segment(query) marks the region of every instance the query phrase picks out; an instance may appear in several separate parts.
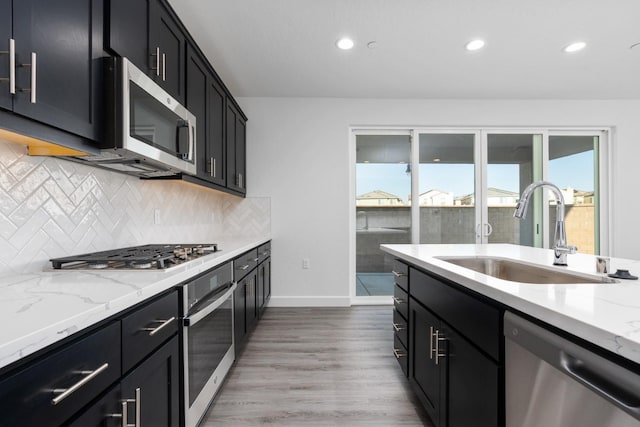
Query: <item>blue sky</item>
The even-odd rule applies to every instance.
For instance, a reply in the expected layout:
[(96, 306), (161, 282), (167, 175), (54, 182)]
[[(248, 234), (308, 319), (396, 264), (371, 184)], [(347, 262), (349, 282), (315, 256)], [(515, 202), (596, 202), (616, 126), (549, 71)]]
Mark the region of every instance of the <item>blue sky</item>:
[[(375, 190), (381, 190), (398, 196), (406, 201), (411, 190), (411, 178), (406, 172), (407, 164), (372, 164), (356, 164), (356, 194), (360, 195)], [(474, 182), (474, 169), (472, 165), (464, 164), (422, 164), (420, 168), (420, 193), (433, 189), (453, 192), (455, 196), (465, 195), (473, 192)], [(553, 160), (549, 164), (549, 180), (561, 188), (572, 187), (579, 190), (594, 191), (593, 156), (593, 151), (589, 151)], [(488, 186), (519, 193), (518, 165), (488, 165)]]

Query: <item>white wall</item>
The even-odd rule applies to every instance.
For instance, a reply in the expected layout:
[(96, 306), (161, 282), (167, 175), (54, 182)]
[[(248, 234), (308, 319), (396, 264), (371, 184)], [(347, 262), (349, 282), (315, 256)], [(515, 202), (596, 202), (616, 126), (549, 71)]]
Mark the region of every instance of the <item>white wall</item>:
[[(240, 98), (239, 102), (249, 118), (248, 127), (248, 147), (249, 195), (254, 196), (268, 196), (272, 198), (273, 272), (273, 305), (302, 304), (349, 304), (349, 230), (350, 176), (348, 128), (355, 125), (427, 126), (614, 126), (612, 149), (612, 256), (640, 259), (640, 247), (635, 240), (638, 235), (637, 214), (640, 210), (639, 190), (640, 172), (637, 163), (640, 153), (640, 101), (584, 101), (508, 100), (485, 101), (471, 100), (380, 100), (313, 98)], [(310, 258), (311, 269), (302, 269), (302, 257)]]

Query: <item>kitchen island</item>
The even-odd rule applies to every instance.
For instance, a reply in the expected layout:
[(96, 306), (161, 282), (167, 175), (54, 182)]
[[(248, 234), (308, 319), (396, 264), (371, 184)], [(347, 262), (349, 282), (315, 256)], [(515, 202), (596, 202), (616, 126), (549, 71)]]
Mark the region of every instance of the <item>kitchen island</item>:
[[(436, 427), (479, 426), (563, 426), (573, 422), (578, 413), (596, 425), (640, 426), (640, 410), (637, 404), (640, 393), (640, 285), (638, 281), (611, 279), (604, 273), (597, 273), (595, 256), (577, 254), (568, 256), (568, 266), (553, 266), (554, 251), (506, 244), (484, 245), (382, 245), (381, 249), (394, 257), (394, 354), (419, 399)], [(634, 273), (640, 270), (640, 262), (621, 259), (611, 259), (611, 270), (624, 269)], [(592, 412), (577, 409), (584, 400)], [(549, 364), (560, 370), (550, 375)], [(584, 392), (587, 388), (596, 393), (587, 397)], [(552, 405), (538, 407), (544, 400)], [(572, 386), (577, 391), (564, 394)]]
[[(595, 256), (583, 254), (569, 255), (567, 267), (552, 266), (553, 254), (551, 250), (504, 244), (472, 245), (459, 244), (443, 245), (381, 245), (383, 251), (410, 264), (447, 279), (498, 302), (558, 328), (632, 361), (640, 364), (640, 280), (619, 280), (615, 283), (539, 284), (521, 283), (502, 280), (467, 269), (442, 260), (435, 257), (461, 257), (466, 256), (499, 257), (537, 264), (564, 271), (597, 276), (606, 276), (596, 272)], [(640, 261), (617, 258), (611, 258), (611, 271), (626, 269), (633, 273), (640, 273)]]

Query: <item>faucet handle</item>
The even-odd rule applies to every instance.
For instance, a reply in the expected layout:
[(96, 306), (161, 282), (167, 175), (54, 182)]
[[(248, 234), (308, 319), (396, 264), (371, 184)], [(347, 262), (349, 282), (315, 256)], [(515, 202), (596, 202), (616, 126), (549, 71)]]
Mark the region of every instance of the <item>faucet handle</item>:
[(578, 250), (579, 249), (575, 246), (569, 245), (564, 245), (560, 246), (556, 246), (554, 249), (559, 253), (570, 254), (576, 254)]

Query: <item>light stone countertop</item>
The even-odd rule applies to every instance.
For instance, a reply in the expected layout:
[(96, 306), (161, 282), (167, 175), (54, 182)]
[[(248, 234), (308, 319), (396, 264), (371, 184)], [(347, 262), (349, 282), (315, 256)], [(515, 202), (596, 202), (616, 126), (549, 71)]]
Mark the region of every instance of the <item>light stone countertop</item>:
[(258, 238), (230, 239), (218, 241), (219, 251), (165, 271), (64, 270), (51, 270), (35, 273), (0, 278), (0, 364), (1, 368), (111, 316), (186, 281), (191, 278), (270, 240), (268, 236)]
[[(617, 283), (577, 284), (531, 284), (506, 281), (482, 274), (435, 258), (445, 256), (492, 256), (512, 259), (535, 264), (539, 264), (564, 271), (601, 276), (595, 269), (595, 256), (583, 254), (568, 255), (568, 267), (552, 266), (553, 254), (551, 250), (504, 244), (473, 245), (455, 244), (429, 245), (392, 244), (380, 246), (383, 251), (459, 284), (499, 302), (579, 337), (637, 363), (640, 363), (640, 280), (621, 280)], [(632, 275), (638, 276), (640, 272), (640, 261), (616, 258), (611, 258), (611, 271), (618, 269), (628, 269)]]

